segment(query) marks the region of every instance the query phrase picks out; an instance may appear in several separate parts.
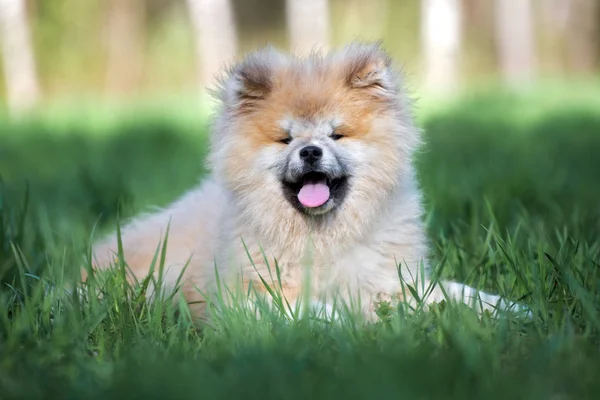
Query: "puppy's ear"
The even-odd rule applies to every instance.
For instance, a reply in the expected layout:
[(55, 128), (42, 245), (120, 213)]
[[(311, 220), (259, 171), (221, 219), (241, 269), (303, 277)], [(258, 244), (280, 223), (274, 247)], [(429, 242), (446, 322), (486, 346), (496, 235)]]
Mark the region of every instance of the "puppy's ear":
[(221, 93), (221, 100), (229, 107), (239, 112), (247, 112), (256, 108), (262, 101), (266, 99), (273, 89), (273, 79), (275, 71), (278, 66), (282, 61), (282, 56), (271, 47), (267, 47), (249, 55), (239, 63), (233, 66), (230, 70), (223, 85)]
[(345, 67), (344, 74), (345, 79), (348, 86), (355, 89), (367, 90), (372, 94), (379, 97), (387, 97), (392, 96), (397, 92), (396, 74), (392, 67), (392, 62), (390, 56), (381, 48), (379, 43), (370, 44), (356, 43), (352, 43), (344, 49), (342, 55)]

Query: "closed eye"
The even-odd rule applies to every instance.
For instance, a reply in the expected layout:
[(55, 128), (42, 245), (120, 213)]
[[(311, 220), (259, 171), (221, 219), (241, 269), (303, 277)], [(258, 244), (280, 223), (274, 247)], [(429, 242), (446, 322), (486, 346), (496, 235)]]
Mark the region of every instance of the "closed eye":
[(336, 141), (344, 137), (344, 136), (335, 132), (333, 132), (330, 136), (331, 139)]
[(287, 137), (279, 141), (281, 143), (286, 145), (290, 144), (293, 138), (290, 136)]

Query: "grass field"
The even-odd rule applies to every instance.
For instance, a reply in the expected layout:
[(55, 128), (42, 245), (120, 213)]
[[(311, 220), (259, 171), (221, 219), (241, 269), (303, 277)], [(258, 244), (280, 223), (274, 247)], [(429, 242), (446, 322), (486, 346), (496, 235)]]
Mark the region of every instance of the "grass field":
[(416, 160), (427, 203), (429, 233), (434, 245), (434, 264), (457, 279), (527, 303), (535, 313), (534, 319), (478, 317), (464, 307), (444, 303), (430, 312), (403, 313), (392, 309), (380, 323), (369, 326), (288, 321), (275, 312), (258, 322), (237, 308), (224, 313), (212, 328), (199, 331), (169, 303), (147, 304), (141, 296), (126, 302), (127, 287), (116, 276), (108, 282), (103, 299), (77, 297), (63, 287), (82, 259), (92, 231), (113, 230), (117, 215), (128, 217), (148, 206), (166, 204), (201, 179), (206, 140), (206, 121), (186, 107), (115, 114), (111, 111), (64, 111), (16, 122), (0, 120), (0, 342), (0, 398), (120, 398), (373, 399), (377, 398), (576, 399), (600, 397), (600, 203), (600, 114), (597, 100), (569, 100), (567, 108), (546, 93), (521, 97), (503, 95), (470, 97), (461, 102), (420, 111), (420, 124), (426, 129), (426, 144)]

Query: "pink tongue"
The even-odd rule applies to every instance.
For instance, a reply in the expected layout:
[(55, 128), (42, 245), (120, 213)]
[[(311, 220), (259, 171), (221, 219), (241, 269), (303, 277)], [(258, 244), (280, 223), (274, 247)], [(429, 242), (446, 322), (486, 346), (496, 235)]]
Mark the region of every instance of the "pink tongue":
[(318, 207), (326, 203), (329, 198), (330, 194), (329, 188), (325, 182), (305, 182), (303, 186), (298, 194), (298, 198), (300, 202), (303, 206), (311, 208)]

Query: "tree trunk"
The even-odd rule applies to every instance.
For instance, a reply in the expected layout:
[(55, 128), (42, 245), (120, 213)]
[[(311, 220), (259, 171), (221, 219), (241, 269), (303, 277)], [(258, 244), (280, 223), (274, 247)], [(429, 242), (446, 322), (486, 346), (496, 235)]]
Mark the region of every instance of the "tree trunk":
[(515, 88), (519, 88), (532, 82), (535, 77), (536, 68), (535, 43), (531, 0), (494, 0), (495, 28), (495, 34), (499, 65), (504, 81)]
[(286, 0), (286, 15), (290, 46), (291, 50), (298, 54), (306, 54), (315, 49), (321, 49), (326, 50), (329, 46), (329, 36), (330, 26), (329, 5), (327, 0)]
[(196, 49), (199, 68), (198, 77), (202, 94), (206, 85), (211, 83), (218, 72), (228, 63), (234, 59), (237, 49), (237, 36), (231, 0), (187, 0), (189, 10), (193, 27), (196, 34)]
[(108, 47), (106, 77), (106, 87), (109, 92), (125, 93), (134, 90), (138, 87), (143, 67), (143, 50), (145, 9), (143, 0), (109, 0), (107, 19), (107, 43)]
[(597, 65), (600, 48), (599, 42), (600, 32), (600, 3), (596, 0), (569, 0), (570, 9), (568, 23), (568, 27), (567, 44), (569, 65), (571, 69), (579, 73), (590, 73), (594, 71)]
[(421, 16), (422, 42), (425, 67), (425, 77), (426, 85), (431, 91), (446, 93), (454, 91), (459, 86), (459, 67), (462, 33), (461, 25), (462, 21), (460, 0), (421, 0)]
[(566, 56), (566, 38), (568, 35), (568, 23), (570, 19), (571, 7), (572, 0), (548, 0), (541, 4), (538, 2), (537, 9), (539, 13), (541, 39), (538, 51), (541, 65), (543, 63), (544, 69), (551, 74), (563, 74), (567, 63)]
[(0, 0), (0, 38), (3, 56), (3, 65), (6, 85), (8, 106), (12, 112), (20, 112), (30, 108), (36, 103), (39, 97), (39, 88), (27, 17), (25, 0)]

